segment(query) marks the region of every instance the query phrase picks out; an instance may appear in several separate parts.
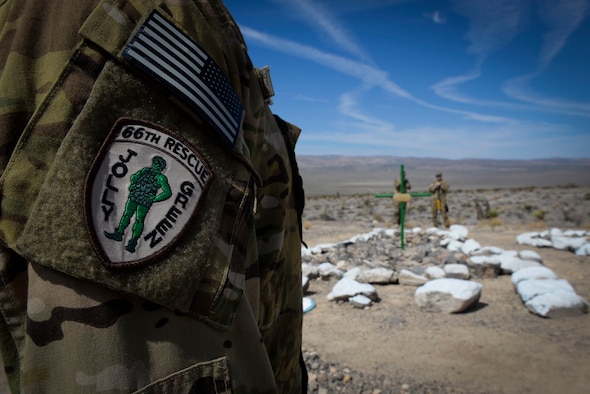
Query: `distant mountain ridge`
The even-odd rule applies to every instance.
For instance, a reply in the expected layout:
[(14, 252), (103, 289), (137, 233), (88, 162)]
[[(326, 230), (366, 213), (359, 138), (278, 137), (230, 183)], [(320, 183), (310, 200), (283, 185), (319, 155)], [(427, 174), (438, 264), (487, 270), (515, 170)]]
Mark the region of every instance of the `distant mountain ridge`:
[(489, 189), (496, 188), (564, 186), (569, 185), (586, 186), (590, 185), (590, 159), (583, 158), (577, 159), (555, 158), (527, 160), (462, 159), (458, 160), (435, 158), (398, 157), (392, 156), (338, 156), (332, 155), (320, 156), (298, 155), (298, 164), (307, 195), (335, 194), (384, 193), (392, 191), (394, 179), (399, 176), (400, 165), (404, 165), (406, 175), (412, 184), (412, 191), (425, 191), (433, 180), (436, 172), (440, 171), (453, 189)]

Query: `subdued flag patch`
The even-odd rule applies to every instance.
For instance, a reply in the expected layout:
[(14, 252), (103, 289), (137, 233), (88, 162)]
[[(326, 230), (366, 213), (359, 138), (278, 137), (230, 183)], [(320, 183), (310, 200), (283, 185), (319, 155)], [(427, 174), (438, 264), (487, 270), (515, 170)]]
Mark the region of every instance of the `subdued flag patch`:
[(228, 144), (233, 148), (240, 129), (243, 109), (242, 104), (227, 78), (219, 67), (195, 41), (160, 13), (153, 11), (122, 51), (123, 58), (163, 85), (192, 109), (205, 118)]
[(197, 210), (213, 178), (213, 174), (208, 164), (197, 150), (181, 137), (161, 126), (134, 119), (122, 118), (116, 122), (94, 162), (87, 177), (85, 188), (85, 211), (87, 227), (95, 250), (103, 263), (110, 268), (132, 267), (148, 263), (168, 249), (179, 237)]

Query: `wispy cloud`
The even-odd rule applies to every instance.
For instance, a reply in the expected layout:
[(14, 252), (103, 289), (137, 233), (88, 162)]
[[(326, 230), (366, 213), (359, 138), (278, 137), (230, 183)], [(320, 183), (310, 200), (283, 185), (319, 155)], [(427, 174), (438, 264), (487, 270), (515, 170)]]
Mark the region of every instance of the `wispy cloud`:
[(472, 105), (510, 109), (515, 110), (538, 111), (546, 111), (549, 109), (553, 112), (567, 115), (583, 117), (590, 117), (590, 103), (580, 103), (564, 99), (558, 99), (544, 96), (532, 90), (529, 85), (530, 80), (537, 76), (537, 73), (512, 79), (506, 82), (502, 86), (502, 90), (510, 97), (526, 103), (526, 104), (513, 102), (485, 100), (480, 99), (469, 96), (462, 92), (458, 87), (462, 84), (475, 80), (481, 77), (481, 71), (477, 68), (471, 72), (463, 75), (446, 78), (430, 87), (439, 96), (452, 101)]
[[(527, 159), (540, 157), (566, 156), (566, 152), (572, 153), (574, 149), (580, 149), (568, 135), (566, 126), (536, 122), (529, 122), (506, 119), (500, 123), (496, 121), (472, 123), (468, 126), (459, 121), (447, 127), (439, 126), (397, 127), (389, 121), (367, 114), (363, 107), (364, 95), (371, 94), (373, 87), (365, 86), (340, 95), (338, 109), (344, 120), (333, 124), (332, 128), (323, 125), (321, 130), (307, 129), (300, 143), (308, 154), (332, 154), (371, 155), (382, 154), (387, 155), (416, 156), (433, 155), (431, 147), (440, 147), (444, 149), (444, 156), (449, 158), (487, 157), (492, 158), (518, 158)], [(342, 145), (350, 145), (349, 151), (343, 152)], [(321, 146), (320, 150), (314, 152), (314, 146)], [(482, 121), (473, 115), (472, 119)], [(505, 156), (498, 156), (498, 150)], [(551, 147), (551, 151), (547, 151), (547, 146)], [(442, 152), (434, 156), (443, 156)], [(519, 132), (513, 133), (516, 128)], [(590, 135), (587, 139), (590, 143)]]
[(473, 71), (466, 74), (447, 78), (435, 84), (431, 88), (439, 96), (452, 101), (473, 105), (510, 108), (520, 110), (550, 110), (554, 112), (575, 116), (590, 117), (590, 103), (578, 103), (566, 99), (549, 97), (534, 91), (530, 86), (530, 81), (542, 75), (545, 70), (562, 49), (568, 38), (576, 29), (588, 14), (588, 0), (562, 0), (558, 2), (551, 0), (536, 0), (539, 16), (550, 29), (543, 37), (543, 44), (538, 59), (538, 68), (529, 74), (516, 77), (505, 82), (500, 88), (509, 97), (528, 104), (522, 105), (511, 102), (504, 102), (483, 100), (468, 96), (457, 89), (461, 85), (482, 78), (481, 68), (490, 55), (512, 41), (521, 31), (532, 10), (532, 2), (528, 0), (502, 0), (498, 1), (476, 0), (452, 0), (454, 9), (469, 20), (469, 30), (466, 35), (470, 44), (466, 51), (477, 56), (476, 65)]
[(504, 83), (503, 88), (504, 93), (513, 98), (554, 110), (565, 111), (573, 115), (590, 117), (590, 103), (581, 103), (562, 98), (550, 97), (535, 91), (530, 87), (530, 81), (543, 75), (553, 60), (562, 50), (571, 34), (575, 31), (587, 16), (590, 8), (588, 0), (562, 0), (558, 2), (550, 0), (537, 0), (539, 17), (549, 29), (543, 37), (543, 44), (538, 57), (537, 70), (527, 75), (519, 76)]
[(309, 60), (354, 78), (369, 86), (378, 88), (402, 98), (406, 99), (426, 108), (460, 115), (468, 119), (484, 122), (511, 122), (508, 118), (449, 108), (428, 103), (416, 97), (391, 80), (387, 72), (376, 67), (359, 61), (349, 59), (345, 57), (321, 51), (315, 48), (266, 34), (245, 26), (241, 26), (241, 31), (250, 43), (257, 43), (284, 53)]
[(314, 97), (306, 96), (308, 95), (297, 94), (294, 98), (297, 100), (306, 101), (310, 102), (327, 104), (331, 102), (329, 99)]
[(330, 10), (316, 1), (308, 0), (273, 0), (277, 3), (288, 7), (300, 15), (303, 22), (315, 29), (321, 31), (320, 37), (326, 37), (340, 48), (349, 54), (356, 56), (360, 58), (368, 59), (368, 56), (351, 34), (348, 33), (346, 29)]
[(477, 79), (481, 76), (481, 72), (478, 67), (471, 72), (467, 74), (457, 76), (449, 77), (431, 86), (431, 88), (438, 96), (457, 102), (472, 104), (476, 103), (474, 99), (465, 95), (458, 90), (457, 86), (471, 81)]
[(506, 45), (517, 36), (524, 18), (529, 7), (529, 0), (451, 0), (451, 4), (454, 10), (469, 21), (469, 28), (465, 36), (469, 44), (467, 52), (477, 57), (474, 69), (466, 74), (449, 77), (433, 85), (431, 89), (439, 96), (452, 101), (475, 105), (500, 105), (500, 103), (492, 103), (479, 100), (459, 92), (458, 86), (478, 79), (482, 76), (481, 68), (487, 58), (494, 52)]
[(473, 105), (496, 106), (506, 106), (506, 103), (493, 103), (477, 99), (460, 92), (458, 86), (478, 79), (482, 76), (481, 68), (485, 61), (490, 55), (510, 42), (518, 33), (529, 6), (530, 0), (497, 0), (493, 1), (483, 0), (451, 0), (451, 4), (454, 10), (469, 21), (469, 29), (465, 36), (469, 44), (467, 52), (476, 56), (474, 69), (466, 74), (449, 77), (435, 84), (431, 88), (435, 94), (448, 100)]
[[(498, 125), (483, 125), (476, 127), (468, 127), (457, 125), (446, 127), (420, 126), (396, 129), (395, 135), (368, 133), (361, 129), (343, 131), (340, 127), (333, 130), (307, 130), (300, 141), (298, 149), (304, 149), (307, 154), (392, 155), (405, 156), (422, 156), (443, 157), (454, 159), (472, 158), (519, 159), (531, 159), (545, 157), (585, 157), (585, 150), (581, 144), (590, 145), (590, 135), (572, 137), (565, 126), (531, 122), (523, 122), (518, 124), (519, 133), (514, 133), (514, 126)], [(440, 147), (445, 152), (433, 153), (433, 147)], [(343, 153), (341, 145), (350, 145), (349, 151)]]
[(559, 1), (549, 0), (537, 0), (539, 16), (550, 30), (544, 35), (543, 44), (539, 58), (539, 70), (544, 70), (559, 53), (566, 43), (569, 37), (579, 26), (583, 20), (587, 17), (589, 5), (587, 0), (563, 0)]
[(341, 56), (325, 52), (312, 47), (276, 37), (263, 33), (245, 26), (241, 26), (241, 31), (247, 38), (249, 42), (256, 42), (278, 51), (309, 60), (335, 70), (349, 76), (356, 78), (369, 85), (374, 86), (381, 86), (384, 90), (401, 97), (413, 100), (417, 100), (411, 94), (390, 80), (388, 74), (384, 71), (373, 66)]
[(365, 87), (354, 91), (348, 92), (341, 95), (338, 109), (346, 118), (350, 118), (354, 120), (354, 123), (348, 122), (346, 123), (358, 130), (362, 130), (363, 133), (371, 133), (385, 134), (391, 137), (395, 129), (394, 125), (387, 121), (374, 117), (366, 115), (362, 110), (359, 104), (363, 94), (370, 90), (369, 88)]
[(505, 82), (502, 87), (503, 91), (510, 97), (529, 103), (536, 105), (544, 109), (575, 116), (586, 117), (590, 117), (590, 103), (586, 102), (578, 102), (562, 98), (548, 96), (536, 91), (530, 87), (530, 81), (539, 76), (541, 74), (537, 72), (532, 74), (518, 77)]
[(432, 13), (428, 13), (424, 14), (425, 17), (431, 20), (436, 24), (446, 24), (447, 20), (446, 16), (441, 12), (440, 11), (436, 11)]
[(508, 43), (519, 33), (521, 27), (531, 0), (451, 0), (451, 3), (456, 12), (469, 19), (469, 28), (466, 37), (470, 44), (468, 48), (468, 52), (484, 58)]

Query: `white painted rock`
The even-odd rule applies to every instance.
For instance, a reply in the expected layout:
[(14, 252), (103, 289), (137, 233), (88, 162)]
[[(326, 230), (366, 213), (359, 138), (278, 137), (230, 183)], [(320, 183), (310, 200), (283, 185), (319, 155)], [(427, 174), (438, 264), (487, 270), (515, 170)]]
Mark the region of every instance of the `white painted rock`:
[(566, 279), (530, 279), (521, 281), (517, 285), (517, 291), (524, 303), (540, 295), (557, 292), (569, 292), (576, 295), (575, 291)]
[(517, 244), (524, 244), (533, 246), (538, 247), (551, 247), (553, 246), (552, 242), (547, 239), (543, 238), (543, 234), (536, 232), (531, 232), (527, 233), (524, 233), (517, 236)]
[(540, 266), (536, 267), (529, 267), (521, 269), (513, 273), (511, 277), (511, 281), (515, 286), (519, 283), (524, 280), (539, 279), (557, 279), (557, 276), (554, 271), (544, 266)]
[(341, 276), (344, 277), (352, 279), (357, 280), (358, 280), (358, 278), (362, 273), (363, 272), (361, 268), (359, 267), (354, 267), (347, 271)]
[(471, 263), (476, 264), (496, 264), (500, 267), (501, 259), (504, 258), (500, 255), (478, 255), (474, 256), (471, 256), (470, 259)]
[(462, 249), (464, 245), (464, 243), (460, 241), (456, 240), (451, 240), (446, 246), (449, 251), (458, 252), (460, 252)]
[(464, 254), (471, 255), (481, 249), (481, 244), (475, 240), (473, 239), (468, 239), (463, 245), (461, 249), (461, 250)]
[(493, 246), (485, 246), (480, 249), (474, 252), (474, 255), (496, 254), (500, 254), (504, 252), (505, 251), (501, 248)]
[(449, 229), (449, 236), (452, 238), (456, 240), (462, 240), (467, 238), (468, 234), (468, 230), (465, 226), (459, 225), (451, 225)]
[(471, 256), (469, 262), (469, 267), (473, 277), (480, 278), (493, 278), (497, 277), (500, 273), (500, 269), (501, 261), (499, 255), (480, 255), (476, 256)]
[(331, 291), (327, 296), (328, 300), (332, 301), (345, 300), (360, 294), (364, 295), (373, 300), (376, 300), (378, 297), (375, 287), (369, 284), (357, 282), (356, 280), (349, 278), (343, 278), (338, 281)]
[(371, 306), (372, 302), (373, 301), (369, 298), (363, 295), (356, 295), (356, 296), (349, 298), (349, 301), (353, 307), (361, 309)]
[(397, 280), (396, 274), (394, 270), (382, 267), (362, 271), (356, 280), (362, 283), (381, 284), (386, 284), (395, 283)]
[(575, 251), (584, 245), (587, 244), (587, 240), (583, 237), (576, 237), (556, 236), (552, 236), (551, 239), (554, 248), (558, 250), (564, 250)]
[(316, 279), (319, 275), (318, 267), (310, 264), (304, 263), (302, 263), (302, 275), (307, 277), (311, 279)]
[(466, 265), (460, 264), (448, 264), (443, 267), (443, 269), (447, 278), (465, 279), (469, 279), (470, 275), (469, 269)]
[(340, 278), (343, 276), (344, 272), (332, 264), (328, 262), (324, 263), (323, 263), (318, 266), (318, 272), (320, 276), (324, 279), (332, 277), (336, 278)]
[(511, 274), (521, 269), (534, 266), (542, 266), (542, 264), (537, 261), (529, 260), (524, 260), (520, 258), (516, 257), (501, 258), (501, 271), (505, 274)]
[(424, 310), (429, 312), (450, 313), (456, 313), (461, 312), (467, 309), (478, 301), (481, 295), (482, 285), (475, 282), (465, 280), (450, 278), (443, 278), (430, 281), (417, 289), (415, 293), (415, 300), (419, 307)]
[(529, 311), (542, 317), (555, 318), (559, 318), (572, 316), (576, 316), (588, 313), (588, 304), (586, 301), (576, 294), (568, 291), (558, 291), (544, 294), (535, 297), (526, 302), (525, 305)]
[(406, 269), (402, 269), (398, 275), (398, 282), (400, 285), (419, 286), (423, 285), (424, 283), (428, 282), (428, 278), (424, 276), (416, 274)]
[(536, 252), (531, 250), (523, 250), (518, 252), (518, 257), (519, 257), (524, 260), (528, 260), (537, 261), (541, 263), (542, 263), (542, 259), (540, 255)]
[(441, 268), (436, 266), (430, 266), (425, 270), (424, 275), (427, 278), (431, 280), (434, 279), (440, 279), (446, 277), (445, 271)]

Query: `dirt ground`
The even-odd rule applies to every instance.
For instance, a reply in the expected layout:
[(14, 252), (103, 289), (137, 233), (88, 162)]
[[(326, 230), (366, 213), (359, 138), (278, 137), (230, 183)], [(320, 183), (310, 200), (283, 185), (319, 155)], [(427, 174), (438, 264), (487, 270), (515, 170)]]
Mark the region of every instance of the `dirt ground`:
[[(368, 309), (356, 309), (347, 303), (338, 304), (325, 299), (335, 282), (311, 281), (308, 296), (316, 301), (317, 307), (304, 316), (303, 346), (318, 353), (321, 358), (367, 375), (384, 375), (395, 381), (408, 384), (402, 394), (429, 392), (422, 387), (442, 387), (444, 393), (590, 393), (590, 314), (560, 319), (545, 319), (529, 313), (514, 290), (509, 276), (478, 280), (484, 287), (478, 305), (464, 313), (448, 315), (422, 312), (414, 302), (415, 287), (393, 285), (376, 287), (381, 300)], [(455, 193), (449, 203), (453, 221), (469, 228), (469, 236), (484, 246), (495, 246), (508, 250), (532, 249), (541, 255), (545, 264), (561, 278), (568, 280), (580, 296), (590, 302), (590, 257), (579, 257), (570, 252), (536, 248), (516, 244), (516, 236), (527, 231), (538, 231), (555, 226), (565, 229), (581, 224), (583, 228), (590, 228), (590, 187), (563, 190), (543, 189), (512, 191), (499, 190), (485, 194), (500, 215), (495, 222), (480, 224), (475, 218), (472, 206), (473, 194)], [(374, 227), (388, 227), (391, 215), (391, 202), (369, 196), (350, 197), (344, 196), (336, 199), (328, 198), (310, 199), (306, 204), (304, 220), (304, 239), (310, 247), (324, 243), (336, 243), (370, 231)], [(429, 212), (418, 205), (428, 206), (426, 201), (414, 203), (408, 219), (424, 228), (430, 224)], [(545, 222), (535, 221), (534, 214), (537, 209), (543, 209)], [(8, 392), (0, 373), (0, 394)]]
[[(515, 292), (509, 276), (504, 275), (495, 279), (476, 280), (483, 285), (482, 295), (477, 305), (466, 313), (456, 314), (440, 314), (421, 311), (414, 302), (415, 287), (395, 285), (377, 287), (380, 301), (367, 309), (356, 309), (346, 303), (338, 304), (325, 299), (335, 282), (312, 281), (308, 295), (316, 301), (317, 307), (305, 315), (303, 337), (304, 348), (310, 348), (326, 359), (364, 373), (389, 375), (409, 382), (408, 393), (422, 392), (418, 389), (412, 390), (412, 382), (436, 382), (449, 383), (450, 391), (504, 393), (590, 393), (590, 315), (553, 319), (542, 318), (528, 312)], [(590, 257), (580, 257), (570, 252), (544, 248), (540, 249), (516, 244), (516, 236), (527, 230), (493, 229), (471, 225), (469, 236), (484, 246), (496, 246), (508, 250), (533, 249), (543, 257), (544, 264), (556, 272), (559, 277), (567, 279), (581, 297), (590, 301)], [(311, 246), (342, 241), (367, 230), (353, 224), (331, 222), (323, 225), (316, 222), (303, 233)]]

